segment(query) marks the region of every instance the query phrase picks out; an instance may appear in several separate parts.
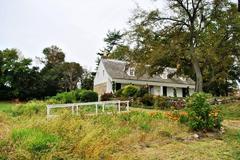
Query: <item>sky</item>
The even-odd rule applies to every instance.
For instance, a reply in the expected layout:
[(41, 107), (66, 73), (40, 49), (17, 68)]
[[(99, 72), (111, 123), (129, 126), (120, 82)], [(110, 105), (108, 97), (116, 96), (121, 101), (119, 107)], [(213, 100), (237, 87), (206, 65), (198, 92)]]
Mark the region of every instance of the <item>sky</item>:
[[(63, 50), (66, 56), (66, 61), (77, 62), (87, 69), (91, 70), (95, 70), (95, 61), (97, 57), (96, 53), (105, 46), (103, 40), (108, 30), (121, 29), (128, 27), (127, 22), (133, 13), (133, 11), (138, 5), (143, 8), (147, 8), (164, 7), (161, 2), (154, 2), (150, 0), (0, 0), (0, 50), (8, 48), (16, 48), (20, 50), (23, 55), (27, 58), (43, 57), (42, 51), (43, 49), (52, 45), (56, 45)], [(37, 61), (34, 61), (34, 65), (38, 65)]]

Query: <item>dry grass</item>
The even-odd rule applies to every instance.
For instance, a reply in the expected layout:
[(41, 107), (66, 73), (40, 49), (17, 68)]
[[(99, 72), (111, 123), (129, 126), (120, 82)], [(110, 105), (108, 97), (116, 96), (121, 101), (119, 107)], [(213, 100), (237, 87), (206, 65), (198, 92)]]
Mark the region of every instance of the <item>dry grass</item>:
[[(0, 139), (0, 159), (76, 159), (104, 159), (115, 160), (138, 159), (142, 160), (149, 159), (155, 160), (188, 159), (200, 159), (209, 160), (224, 159), (228, 160), (240, 158), (240, 133), (239, 128), (231, 128), (228, 123), (225, 135), (215, 134), (207, 135), (199, 139), (193, 139), (193, 132), (189, 131), (188, 127), (177, 122), (165, 118), (161, 112), (150, 110), (138, 110), (129, 113), (120, 115), (102, 115), (90, 117), (85, 116), (75, 117), (65, 114), (57, 118), (50, 120), (41, 114), (31, 115), (24, 115), (12, 117), (3, 113), (0, 114), (0, 132), (2, 136)], [(30, 150), (25, 144), (24, 140), (19, 140), (17, 145), (12, 139), (13, 130), (21, 130), (24, 129), (34, 129), (47, 134), (58, 136), (58, 143), (49, 150), (37, 153)]]

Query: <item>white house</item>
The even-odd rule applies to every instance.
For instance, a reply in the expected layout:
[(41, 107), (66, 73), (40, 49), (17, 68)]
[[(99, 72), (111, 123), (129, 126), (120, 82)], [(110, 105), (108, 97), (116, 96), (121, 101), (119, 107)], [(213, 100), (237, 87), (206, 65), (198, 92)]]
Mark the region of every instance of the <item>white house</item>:
[(177, 95), (177, 97), (185, 97), (189, 93), (190, 95), (194, 93), (195, 87), (195, 83), (192, 79), (188, 78), (184, 78), (173, 76), (172, 78), (168, 78), (168, 74), (173, 72), (177, 69), (170, 68), (166, 68), (164, 72), (160, 75), (151, 77), (146, 74), (138, 78), (135, 74), (135, 68), (130, 66), (128, 62), (110, 59), (101, 59), (94, 81), (94, 91), (101, 95), (105, 93), (112, 93), (122, 88), (127, 85), (132, 84), (136, 86), (149, 86), (149, 92), (154, 95), (159, 96), (166, 96), (173, 97)]

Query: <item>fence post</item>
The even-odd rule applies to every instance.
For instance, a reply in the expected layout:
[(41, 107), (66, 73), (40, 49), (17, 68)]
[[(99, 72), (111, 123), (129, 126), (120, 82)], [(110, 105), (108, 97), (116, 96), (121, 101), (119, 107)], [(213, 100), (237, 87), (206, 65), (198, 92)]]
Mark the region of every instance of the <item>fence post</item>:
[(121, 110), (120, 105), (120, 101), (118, 101), (118, 112), (120, 113)]
[(47, 116), (51, 115), (50, 114), (50, 109), (48, 105), (47, 107)]
[(105, 112), (105, 103), (103, 103), (102, 108), (103, 106), (102, 111), (103, 112)]
[(74, 104), (72, 107), (72, 113), (74, 116)]
[(79, 114), (79, 106), (77, 104), (76, 108), (77, 106), (76, 110), (78, 116)]
[(96, 103), (96, 116), (98, 113), (98, 105)]
[(127, 110), (129, 113), (129, 101), (127, 101)]

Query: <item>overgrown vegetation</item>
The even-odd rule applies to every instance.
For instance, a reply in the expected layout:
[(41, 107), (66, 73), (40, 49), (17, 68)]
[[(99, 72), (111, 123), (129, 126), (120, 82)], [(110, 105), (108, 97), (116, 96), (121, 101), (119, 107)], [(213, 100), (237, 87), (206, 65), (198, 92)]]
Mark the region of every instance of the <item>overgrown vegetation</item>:
[[(189, 123), (190, 128), (194, 130), (205, 130), (207, 131), (215, 129), (220, 129), (221, 127), (222, 117), (219, 111), (213, 108), (208, 101), (209, 95), (204, 93), (195, 93), (190, 97), (188, 98), (187, 105), (188, 109), (187, 109), (189, 120), (188, 125)], [(184, 121), (184, 117), (182, 117), (181, 121)]]
[[(110, 115), (104, 114), (91, 117), (81, 114), (80, 117), (64, 112), (58, 118), (50, 119), (46, 119), (45, 107), (44, 104), (51, 102), (56, 102), (51, 100), (47, 102), (34, 101), (24, 104), (20, 104), (16, 106), (12, 106), (13, 110), (8, 112), (12, 114), (6, 114), (0, 111), (0, 159), (100, 159), (172, 159), (176, 158), (189, 159), (194, 156), (198, 159), (224, 159), (228, 160), (240, 158), (239, 150), (240, 146), (239, 136), (240, 130), (233, 128), (227, 128), (223, 135), (217, 132), (213, 132), (210, 135), (202, 133), (198, 139), (193, 137), (194, 134), (187, 125), (189, 113), (183, 110), (167, 111), (162, 111), (138, 109), (129, 113), (117, 114), (114, 113)], [(239, 104), (228, 104), (224, 112), (229, 114), (222, 114), (230, 119), (235, 114), (240, 114), (237, 109)], [(196, 104), (207, 105), (205, 99), (205, 95), (192, 96), (191, 104)], [(179, 123), (180, 120), (183, 124)]]
[(76, 90), (68, 92), (59, 93), (55, 96), (50, 98), (50, 99), (54, 99), (62, 103), (66, 103), (83, 102), (91, 102), (98, 101), (98, 95), (97, 93), (90, 90), (83, 90), (77, 89), (79, 90)]

